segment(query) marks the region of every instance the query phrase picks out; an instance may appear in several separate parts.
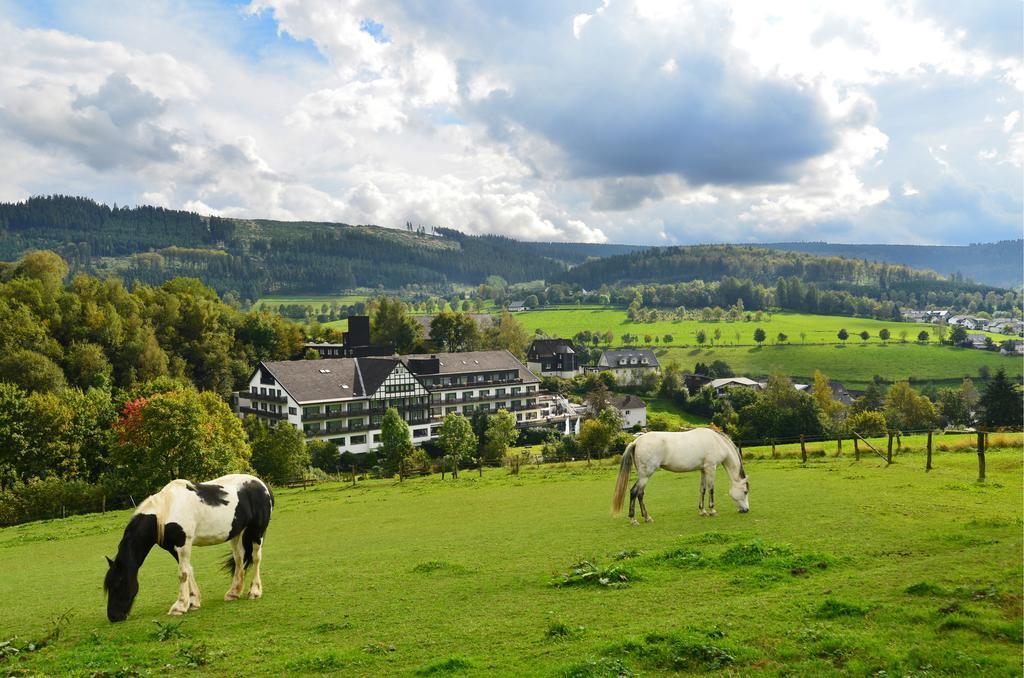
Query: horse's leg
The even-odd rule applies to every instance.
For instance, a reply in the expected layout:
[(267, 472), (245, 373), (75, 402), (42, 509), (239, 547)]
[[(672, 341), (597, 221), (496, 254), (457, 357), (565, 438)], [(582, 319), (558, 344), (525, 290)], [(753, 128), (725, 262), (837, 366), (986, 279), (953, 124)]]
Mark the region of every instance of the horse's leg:
[(635, 517), (635, 505), (637, 497), (637, 487), (639, 480), (632, 487), (630, 491), (630, 502), (629, 517), (632, 525), (637, 525), (639, 524)]
[(184, 545), (180, 547), (175, 547), (178, 558), (178, 567), (179, 589), (178, 599), (171, 607), (168, 614), (175, 616), (181, 615), (189, 610), (190, 592), (191, 587), (189, 582), (191, 567), (190, 563), (191, 541), (186, 538)]
[(645, 478), (639, 479), (638, 478), (637, 497), (644, 520), (649, 523), (653, 522), (653, 518), (647, 511), (644, 499), (646, 485), (649, 479), (649, 476)]
[(245, 569), (244, 562), (244, 550), (241, 535), (237, 535), (231, 542), (234, 565), (232, 583), (228, 591), (224, 597), (225, 601), (237, 600), (241, 594), (244, 584)]
[(713, 468), (710, 470), (705, 470), (704, 474), (707, 478), (706, 484), (709, 492), (709, 512), (712, 517), (717, 515), (715, 508), (714, 493), (715, 469)]
[(190, 565), (189, 570), (189, 585), (190, 589), (189, 610), (198, 609), (201, 607), (201, 594), (194, 576), (193, 568)]
[(699, 516), (706, 517), (707, 515), (704, 506), (706, 490), (706, 479), (703, 471), (701, 475), (700, 486)]
[(249, 591), (248, 598), (253, 599), (261, 598), (262, 593), (262, 586), (260, 572), (260, 565), (262, 553), (262, 536), (258, 540), (254, 540), (252, 548), (252, 560), (254, 568), (254, 572)]

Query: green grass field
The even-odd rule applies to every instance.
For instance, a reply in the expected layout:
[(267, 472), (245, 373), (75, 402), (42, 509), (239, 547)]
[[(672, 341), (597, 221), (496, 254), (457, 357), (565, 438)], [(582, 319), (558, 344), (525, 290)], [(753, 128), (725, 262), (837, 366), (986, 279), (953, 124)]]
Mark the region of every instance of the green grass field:
[(656, 415), (665, 419), (671, 427), (667, 430), (679, 430), (707, 424), (708, 421), (696, 415), (681, 410), (669, 399), (659, 397), (655, 398), (644, 397), (647, 408), (649, 421), (652, 415)]
[[(766, 318), (761, 322), (705, 322), (690, 320), (675, 322), (636, 323), (629, 321), (623, 309), (604, 307), (577, 307), (573, 306), (516, 313), (516, 318), (532, 335), (538, 328), (549, 336), (570, 338), (580, 331), (610, 331), (614, 334), (613, 346), (623, 345), (622, 334), (650, 335), (663, 340), (665, 334), (672, 334), (671, 345), (696, 346), (695, 332), (703, 329), (710, 344), (717, 328), (722, 336), (713, 343), (717, 346), (754, 345), (753, 333), (759, 326), (767, 333), (766, 345), (776, 344), (779, 332), (786, 334), (788, 344), (838, 343), (837, 332), (845, 327), (851, 337), (847, 343), (852, 345), (864, 343), (857, 334), (866, 330), (871, 335), (867, 343), (881, 343), (877, 332), (886, 327), (891, 333), (890, 342), (898, 342), (902, 331), (907, 331), (907, 341), (914, 342), (921, 330), (929, 332), (929, 342), (937, 343), (936, 326), (923, 323), (890, 322), (871, 319), (791, 313), (774, 313), (770, 321)], [(1010, 337), (992, 334), (993, 339), (1005, 339)]]
[(894, 344), (867, 345), (767, 346), (761, 347), (679, 348), (655, 349), (662, 364), (675, 359), (684, 369), (691, 369), (697, 361), (709, 363), (715, 360), (725, 360), (736, 373), (762, 377), (777, 369), (798, 381), (810, 382), (817, 368), (833, 379), (841, 380), (848, 388), (862, 388), (877, 374), (891, 381), (907, 380), (944, 382), (947, 386), (967, 376), (977, 378), (981, 368), (986, 365), (992, 373), (1002, 366), (1011, 377), (1019, 377), (1024, 369), (1024, 362), (1019, 358), (1000, 355), (994, 352), (936, 345)]
[[(223, 603), (228, 578), (216, 570), (226, 547), (197, 548), (193, 560), (205, 603), (178, 623), (164, 615), (177, 593), (174, 563), (166, 553), (154, 551), (141, 574), (141, 592), (128, 622), (113, 626), (106, 621), (101, 579), (128, 517), (126, 511), (0, 529), (0, 667), (6, 673), (109, 676), (188, 671), (203, 675), (263, 674), (600, 676), (721, 671), (736, 675), (1020, 675), (1022, 562), (1021, 449), (989, 451), (987, 484), (977, 484), (975, 454), (937, 453), (935, 471), (925, 474), (921, 455), (905, 454), (890, 468), (878, 459), (816, 458), (805, 466), (791, 459), (748, 461), (752, 513), (738, 514), (727, 497), (725, 473), (719, 472), (719, 517), (697, 516), (698, 475), (659, 472), (648, 485), (647, 501), (656, 522), (631, 528), (626, 518), (608, 516), (615, 466), (529, 467), (516, 477), (503, 470), (464, 474), (456, 483), (431, 476), (398, 483), (325, 484), (308, 490), (281, 490), (264, 551), (264, 598)], [(601, 585), (598, 577), (583, 578), (592, 585), (553, 587), (582, 558), (607, 571), (609, 582), (627, 576), (622, 589)], [(64, 612), (68, 615), (60, 636), (32, 649)]]

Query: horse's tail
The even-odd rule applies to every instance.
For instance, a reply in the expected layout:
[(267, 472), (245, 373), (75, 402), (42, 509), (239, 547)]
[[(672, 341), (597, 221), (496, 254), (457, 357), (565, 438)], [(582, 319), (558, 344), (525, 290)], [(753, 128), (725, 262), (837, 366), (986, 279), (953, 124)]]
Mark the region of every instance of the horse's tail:
[(235, 567), (235, 562), (233, 554), (229, 554), (222, 564), (221, 570), (229, 574), (233, 574)]
[(625, 493), (626, 486), (628, 482), (633, 461), (633, 458), (636, 440), (628, 444), (623, 453), (616, 482), (615, 491), (612, 504), (612, 514), (616, 516), (621, 512)]

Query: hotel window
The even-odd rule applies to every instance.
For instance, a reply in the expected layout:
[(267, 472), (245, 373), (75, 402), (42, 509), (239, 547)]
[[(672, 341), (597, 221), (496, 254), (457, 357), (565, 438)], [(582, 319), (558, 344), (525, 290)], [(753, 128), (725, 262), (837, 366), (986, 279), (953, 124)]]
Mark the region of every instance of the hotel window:
[(350, 443), (353, 445), (365, 444), (366, 440), (366, 435), (359, 435), (357, 436), (352, 436), (350, 439)]

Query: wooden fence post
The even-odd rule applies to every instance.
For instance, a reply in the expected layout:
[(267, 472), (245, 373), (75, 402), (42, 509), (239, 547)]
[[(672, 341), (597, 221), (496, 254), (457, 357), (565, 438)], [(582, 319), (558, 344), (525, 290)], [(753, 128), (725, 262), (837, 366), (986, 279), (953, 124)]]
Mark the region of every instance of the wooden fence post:
[(977, 448), (979, 472), (978, 482), (984, 482), (986, 478), (985, 441), (985, 433), (982, 431), (978, 431), (977, 436)]
[(927, 452), (926, 471), (930, 471), (932, 468), (932, 433), (930, 430), (927, 435)]
[(771, 455), (773, 459), (777, 456), (776, 453), (776, 445), (774, 437), (771, 441), (772, 452)]
[(858, 438), (854, 437), (853, 440), (855, 451), (855, 460), (860, 462), (860, 457), (859, 442)]
[(893, 441), (894, 437), (894, 433), (890, 431), (888, 434), (887, 457), (887, 463), (890, 464), (892, 463)]
[(800, 441), (801, 455), (802, 463), (806, 464), (807, 460), (807, 453), (805, 445), (805, 439), (803, 433), (800, 436)]
[(842, 453), (842, 435), (837, 436), (837, 449), (836, 456), (840, 456)]

